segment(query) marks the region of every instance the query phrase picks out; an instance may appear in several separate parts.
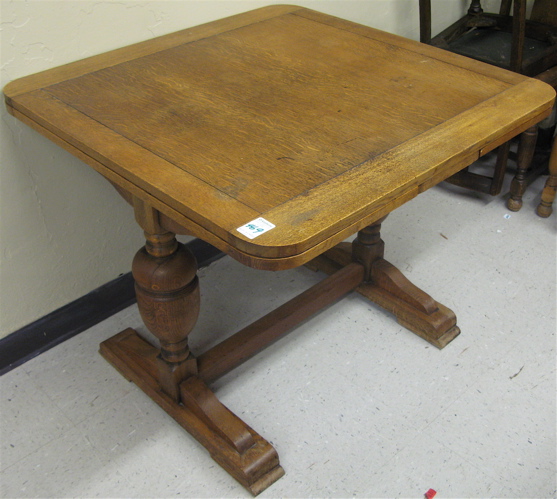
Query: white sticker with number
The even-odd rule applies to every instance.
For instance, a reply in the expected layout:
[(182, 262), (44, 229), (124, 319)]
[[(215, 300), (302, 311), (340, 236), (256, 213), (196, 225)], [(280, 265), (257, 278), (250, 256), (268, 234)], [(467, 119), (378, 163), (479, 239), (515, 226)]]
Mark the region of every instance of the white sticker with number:
[(253, 239), (266, 232), (274, 228), (276, 226), (263, 218), (258, 218), (236, 229), (242, 234), (250, 239)]

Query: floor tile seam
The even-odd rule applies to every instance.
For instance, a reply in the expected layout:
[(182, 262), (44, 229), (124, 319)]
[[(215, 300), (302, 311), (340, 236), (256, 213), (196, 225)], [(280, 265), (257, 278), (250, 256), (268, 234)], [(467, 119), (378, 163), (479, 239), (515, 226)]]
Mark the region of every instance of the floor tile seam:
[[(137, 390), (132, 390), (103, 408), (104, 410), (108, 410), (112, 405), (120, 407), (125, 403), (128, 398), (127, 405), (133, 405), (139, 414), (143, 414), (143, 412), (136, 402), (137, 396), (143, 402), (149, 404), (154, 411), (157, 411), (155, 418), (161, 417), (166, 419), (163, 424), (169, 423), (180, 431), (180, 435), (182, 431), (189, 436), (189, 433), (185, 430), (167, 413), (156, 402), (145, 395), (141, 388), (134, 383), (130, 382)], [(96, 457), (102, 462), (113, 463), (117, 457), (111, 455), (110, 451), (107, 452), (102, 446), (97, 445), (89, 437), (89, 433), (97, 433), (97, 428), (87, 426), (87, 421), (83, 421), (77, 429), (90, 446)], [(133, 433), (138, 429), (135, 427)], [(126, 483), (131, 483), (127, 479)]]
[[(498, 476), (490, 473), (491, 469), (484, 469), (478, 466), (457, 450), (452, 449), (448, 447), (441, 441), (434, 434), (427, 432), (428, 437), (432, 439), (446, 451), (452, 454), (458, 456), (462, 460), (472, 467), (477, 470), (484, 475), (495, 481), (498, 485), (514, 492), (513, 489), (508, 486), (506, 479), (502, 476)], [(477, 456), (481, 459), (480, 455)]]
[[(438, 444), (442, 446), (447, 450), (458, 456), (470, 465), (479, 470), (487, 476), (494, 480), (503, 487), (509, 488), (507, 484), (507, 479), (503, 476), (496, 476), (481, 468), (472, 462), (464, 455), (459, 452), (446, 446), (436, 435), (436, 433), (432, 426), (440, 417), (450, 409), (450, 405), (447, 408), (421, 430), (425, 434), (431, 439), (435, 440)], [(451, 406), (459, 400), (465, 394), (463, 393), (460, 397), (451, 404)], [(481, 458), (481, 454), (476, 453), (475, 456)], [(474, 389), (474, 387), (470, 387), (470, 389)]]
[[(535, 353), (530, 344), (521, 345), (523, 339), (519, 337), (500, 351), (495, 358), (490, 357), (494, 362), (490, 364), (483, 364), (480, 358), (474, 364), (473, 373), (474, 371), (474, 376), (469, 383), (467, 388), (463, 389), (455, 399), (448, 405), (433, 419), (422, 429), (424, 429), (432, 424), (448, 410), (449, 410), (452, 405), (471, 391), (477, 389), (479, 384), (483, 383), (490, 373), (498, 373), (506, 360), (509, 353), (518, 347), (529, 348), (531, 353)], [(478, 366), (484, 366), (480, 370)]]
[[(38, 453), (41, 449), (59, 439), (63, 437), (64, 434), (53, 438), (44, 443), (39, 446), (34, 448), (32, 451), (25, 454), (21, 457), (7, 466), (6, 467), (0, 467), (0, 473), (4, 473), (8, 471), (15, 466), (16, 466), (21, 462), (33, 455)], [(1, 466), (1, 462), (0, 465)]]
[[(91, 419), (95, 416), (100, 412), (107, 409), (132, 393), (133, 387), (140, 388), (132, 382), (129, 382), (130, 386), (125, 388), (125, 393), (121, 396), (113, 400), (101, 405), (97, 406), (94, 410), (89, 409), (86, 411), (87, 415), (79, 418), (75, 421), (72, 421), (75, 426), (77, 427), (85, 423)], [(90, 402), (84, 402), (84, 406), (90, 404)], [(108, 366), (111, 368), (113, 366)]]
[[(474, 389), (475, 385), (482, 379), (485, 374), (489, 370), (489, 366), (485, 366), (482, 370), (477, 369), (477, 367), (473, 368), (474, 376), (470, 383), (457, 395), (452, 400), (448, 400), (447, 403), (432, 420), (430, 420), (422, 425), (416, 426), (406, 422), (404, 423), (407, 428), (421, 431), (428, 427), (428, 426), (461, 397), (465, 395), (470, 390)], [(338, 371), (338, 374), (349, 384), (351, 384), (351, 378), (354, 374), (349, 372)], [(389, 399), (381, 396), (376, 396), (377, 402), (384, 406), (386, 408), (390, 408)], [(395, 322), (392, 327), (398, 328), (396, 332), (404, 334), (412, 334), (409, 331)], [(388, 436), (380, 432), (376, 432), (376, 435), (388, 439)], [(479, 360), (474, 366), (482, 365)], [(381, 378), (378, 378), (378, 382), (381, 382)]]
[[(0, 474), (8, 470), (22, 461), (35, 454), (45, 447), (62, 438), (67, 434), (77, 429), (76, 424), (69, 418), (64, 413), (54, 402), (48, 395), (44, 394), (58, 411), (57, 417), (62, 417), (68, 425), (59, 435), (51, 438), (36, 447), (30, 452), (26, 453), (21, 457), (14, 462), (3, 468), (0, 461)], [(43, 435), (47, 435), (52, 434), (44, 431)]]
[(417, 430), (423, 433), (426, 433), (431, 436), (431, 433), (429, 433), (429, 429), (461, 399), (471, 391), (477, 389), (476, 383), (482, 378), (483, 372), (477, 375), (472, 383), (470, 383), (468, 387), (462, 390), (450, 403), (440, 410), (438, 414), (431, 419)]
[[(485, 370), (480, 373), (482, 378), (486, 375), (499, 371), (502, 367), (507, 359), (509, 353), (518, 348), (522, 350), (525, 348), (530, 350), (531, 354), (536, 352), (532, 349), (530, 343), (522, 344), (525, 338), (518, 335), (515, 339), (508, 343), (506, 345), (501, 351), (499, 351), (495, 357), (490, 357), (493, 362), (485, 367)], [(507, 339), (510, 339), (510, 336), (507, 336)], [(475, 379), (477, 379), (481, 376), (479, 376)]]
[[(96, 445), (93, 440), (89, 436), (88, 428), (85, 421), (79, 424), (82, 426), (79, 429), (82, 440), (85, 440), (89, 446), (93, 454), (102, 466), (113, 466), (114, 464), (118, 464), (118, 454), (114, 455), (109, 451), (104, 450), (101, 446)], [(120, 474), (121, 480), (124, 480), (130, 491), (135, 489), (134, 484), (127, 476)], [(116, 404), (120, 404), (122, 400), (131, 396), (133, 396), (129, 392), (124, 396), (114, 401), (111, 405)], [(97, 432), (96, 428), (91, 428), (91, 432), (93, 433)], [(154, 407), (158, 407), (158, 405), (153, 401)], [(142, 391), (139, 395), (144, 395)], [(106, 405), (104, 409), (109, 408)], [(141, 391), (139, 387), (136, 388)]]
[[(497, 254), (490, 254), (487, 249), (475, 257), (484, 259), (482, 263), (489, 266), (489, 271), (494, 271), (501, 270), (500, 275), (506, 280), (512, 280), (507, 283), (507, 288), (513, 286), (520, 286), (520, 289), (524, 291), (531, 290), (535, 292), (545, 284), (550, 286), (553, 282), (552, 275), (555, 274), (548, 269), (544, 269), (541, 279), (534, 278), (528, 268), (513, 268), (512, 270), (508, 268), (509, 263), (501, 260)], [(472, 277), (482, 276), (485, 272), (485, 267), (478, 265)], [(508, 294), (515, 293), (512, 298), (521, 299), (518, 291), (510, 290)], [(532, 247), (532, 253), (536, 249)], [(542, 279), (545, 275), (547, 280)]]
[[(527, 350), (531, 354), (535, 354), (537, 353), (534, 347), (530, 341), (524, 342), (525, 338), (519, 336), (515, 341), (507, 346), (503, 351), (499, 353), (498, 363), (487, 366), (485, 373), (488, 374), (495, 371), (500, 369), (506, 360), (510, 352), (518, 348), (522, 351)], [(545, 360), (547, 361), (552, 358), (552, 354), (548, 354)], [(513, 376), (518, 376), (525, 365)], [(541, 396), (537, 398), (541, 400)], [(532, 396), (531, 392), (529, 396)]]
[(77, 430), (77, 429), (72, 423), (72, 428), (64, 432), (58, 436), (51, 439), (35, 448), (34, 450), (26, 454), (22, 457), (5, 468), (0, 469), (0, 473), (6, 472), (34, 454), (38, 454), (41, 450), (59, 440), (63, 438), (72, 431)]
[[(80, 417), (75, 420), (67, 416), (66, 410), (62, 407), (53, 399), (49, 395), (46, 390), (42, 389), (40, 385), (35, 384), (36, 389), (41, 391), (45, 395), (58, 411), (62, 417), (63, 417), (71, 424), (73, 428), (76, 428), (84, 423), (93, 417), (99, 412), (109, 407), (114, 403), (123, 398), (124, 397), (119, 398), (98, 406), (96, 406), (93, 410), (90, 405), (91, 401), (84, 401), (82, 405), (88, 406), (85, 416)], [(127, 387), (125, 391), (124, 398), (131, 392), (131, 387)], [(113, 368), (108, 364), (106, 365), (110, 368)], [(133, 383), (129, 382), (130, 386)]]
[[(90, 446), (91, 450), (96, 458), (102, 466), (110, 465), (110, 466), (114, 464), (114, 460), (110, 454), (111, 453), (103, 452), (102, 450), (97, 448), (93, 442), (89, 437), (87, 433), (84, 433), (82, 436), (84, 440), (86, 440), (88, 445)], [(129, 480), (127, 476), (120, 474), (120, 479), (125, 482), (129, 490), (134, 490), (133, 482)]]
[[(335, 383), (335, 389), (330, 390), (323, 392), (323, 405), (320, 409), (314, 408), (315, 411), (322, 410), (329, 411), (330, 415), (333, 415), (333, 409), (329, 410), (335, 398), (335, 390), (341, 390), (343, 386), (350, 386), (350, 378), (342, 373), (337, 373), (338, 377), (344, 379), (344, 383)], [(232, 402), (225, 405), (229, 408), (242, 419), (245, 419), (249, 425), (251, 420), (255, 420), (258, 416), (253, 413), (248, 416), (237, 408)], [(298, 392), (294, 386), (293, 389), (289, 391), (287, 395), (283, 397), (279, 407), (290, 407), (290, 401), (298, 397)], [(320, 373), (313, 370), (311, 375), (307, 379), (307, 381), (312, 382), (320, 376)], [(346, 409), (343, 414), (348, 418), (351, 415), (350, 410)], [(374, 431), (372, 434), (386, 440), (385, 435), (381, 435)], [(218, 395), (218, 389), (215, 393)]]
[[(113, 406), (122, 406), (122, 403), (134, 396), (134, 391), (140, 396), (146, 396), (139, 386), (132, 382), (129, 382), (131, 386), (129, 391), (128, 391), (122, 396), (101, 407), (96, 411), (77, 423), (75, 428), (81, 432), (97, 455), (100, 454), (100, 450), (95, 445), (88, 437), (88, 433), (95, 430), (88, 423), (102, 411), (107, 411)], [(158, 407), (154, 401), (153, 404)], [(102, 459), (102, 456), (98, 457)]]
[[(463, 387), (455, 396), (447, 400), (446, 404), (437, 411), (433, 411), (429, 409), (433, 414), (431, 418), (425, 419), (424, 423), (413, 427), (417, 432), (425, 432), (448, 411), (455, 404), (463, 397), (473, 390), (477, 390), (477, 385), (482, 382), (486, 374), (490, 371), (490, 366), (485, 366), (482, 364), (481, 360), (478, 360), (473, 363), (473, 376), (468, 378), (467, 386)], [(480, 366), (484, 366), (483, 368), (479, 368)]]
[[(484, 469), (476, 465), (464, 456), (457, 451), (451, 450), (456, 455), (457, 455), (471, 466), (478, 470), (493, 480), (498, 484), (505, 490), (507, 490), (513, 493), (513, 497), (527, 499), (542, 499), (536, 495), (525, 495), (525, 492), (529, 492), (532, 493), (532, 485), (528, 484), (524, 486), (519, 487), (515, 487), (509, 486), (508, 481), (508, 477), (502, 476), (496, 476), (490, 473), (490, 469)], [(438, 442), (446, 448), (442, 442)], [(546, 483), (551, 483), (550, 481)]]
[[(87, 436), (81, 433), (80, 429), (76, 427), (69, 431), (74, 431), (78, 432), (75, 439), (71, 439), (81, 450), (81, 445), (85, 444), (89, 446), (89, 450), (93, 453), (94, 458), (97, 462), (97, 466), (92, 465), (90, 462), (88, 470), (92, 472), (100, 469), (105, 462), (102, 455), (99, 455), (94, 446)], [(15, 466), (24, 459), (26, 459), (35, 454), (38, 454), (44, 448), (51, 445), (60, 440), (66, 437), (66, 432), (58, 437), (41, 446), (21, 460), (9, 467), (10, 469)], [(49, 482), (48, 488), (51, 494), (52, 495), (38, 496), (34, 497), (46, 497), (53, 498), (60, 497), (56, 491), (56, 488), (52, 489), (54, 485)], [(126, 483), (129, 489), (132, 489), (132, 484), (125, 476), (121, 475), (121, 477)], [(81, 444), (77, 443), (81, 441)]]
[[(546, 265), (540, 275), (541, 276), (532, 277), (532, 270), (529, 271), (527, 267), (510, 270), (507, 271), (513, 275), (514, 285), (518, 284), (521, 285), (522, 290), (532, 292), (537, 294), (539, 289), (544, 287), (547, 285), (552, 292), (547, 298), (548, 303), (555, 302), (551, 298), (551, 296), (555, 297), (555, 282), (556, 268), (553, 264), (550, 268)], [(532, 253), (535, 252), (536, 248), (532, 246)], [(497, 261), (495, 254), (493, 261)]]
[[(385, 468), (389, 466), (391, 462), (392, 462), (401, 454), (407, 449), (411, 448), (413, 444), (417, 441), (420, 436), (421, 432), (420, 431), (416, 431), (415, 435), (402, 446), (385, 459), (384, 458), (383, 464), (373, 471), (375, 475), (381, 475), (381, 471)], [(379, 434), (379, 436), (388, 440), (393, 440), (388, 438), (384, 435)]]

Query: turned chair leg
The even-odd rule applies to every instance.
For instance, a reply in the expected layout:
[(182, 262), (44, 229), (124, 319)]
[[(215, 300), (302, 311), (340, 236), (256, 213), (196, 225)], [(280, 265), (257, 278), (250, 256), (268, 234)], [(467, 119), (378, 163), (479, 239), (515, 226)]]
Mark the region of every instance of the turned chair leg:
[(550, 216), (553, 210), (552, 205), (556, 195), (557, 189), (557, 136), (555, 136), (553, 142), (552, 150), (549, 163), (549, 175), (542, 193), (540, 203), (537, 208), (537, 214), (541, 217), (545, 218)]
[(480, 0), (472, 0), (470, 6), (468, 10), (468, 14), (474, 15), (478, 15), (483, 13), (483, 9), (482, 9)]
[(508, 209), (512, 211), (519, 211), (522, 206), (522, 198), (527, 186), (527, 173), (532, 161), (537, 140), (538, 130), (538, 126), (532, 126), (521, 135), (518, 149), (517, 162), (517, 172), (511, 183), (510, 194), (507, 204)]

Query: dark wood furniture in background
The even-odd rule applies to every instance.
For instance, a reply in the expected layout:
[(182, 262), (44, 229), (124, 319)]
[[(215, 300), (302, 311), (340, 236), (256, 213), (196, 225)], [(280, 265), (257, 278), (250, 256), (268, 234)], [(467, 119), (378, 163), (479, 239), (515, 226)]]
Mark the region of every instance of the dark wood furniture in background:
[[(502, 0), (499, 13), (488, 13), (483, 10), (480, 0), (473, 0), (466, 15), (434, 37), (431, 33), (431, 0), (420, 0), (420, 41), (528, 76), (537, 77), (557, 88), (557, 64), (557, 0), (535, 0), (530, 17), (526, 17), (527, 0)], [(537, 127), (533, 127), (521, 137), (517, 154), (517, 171), (511, 185), (508, 208), (516, 212), (522, 207), (522, 196), (528, 184), (545, 169), (546, 164), (543, 159), (535, 164), (531, 163), (534, 155), (538, 133)], [(453, 184), (497, 196), (501, 190), (507, 165), (510, 144), (506, 143), (499, 149), (496, 163), (492, 177), (475, 173), (465, 169), (447, 180)]]
[(546, 218), (550, 216), (553, 210), (552, 205), (556, 196), (557, 186), (557, 135), (553, 141), (553, 145), (549, 162), (549, 177), (547, 178), (545, 186), (543, 190), (540, 203), (537, 208), (537, 214), (541, 217)]
[[(548, 85), (419, 43), (299, 7), (272, 6), (171, 34), (14, 81), (4, 89), (8, 111), (103, 174), (131, 204), (147, 241), (132, 263), (139, 309), (147, 327), (161, 341), (158, 349), (129, 328), (101, 344), (101, 353), (191, 433), (231, 475), (256, 495), (284, 474), (274, 447), (222, 405), (209, 384), (260, 351), (306, 318), (354, 289), (395, 315), (400, 323), (441, 349), (459, 333), (454, 313), (416, 287), (385, 259), (379, 227), (388, 213), (543, 119), (553, 107), (554, 91)], [(280, 270), (307, 264), (333, 275), (206, 352), (191, 352), (187, 339), (197, 320), (200, 303), (196, 263), (190, 252), (176, 241), (175, 234), (189, 234), (205, 240), (239, 261), (257, 269)], [(353, 233), (358, 235), (352, 244), (336, 246)]]

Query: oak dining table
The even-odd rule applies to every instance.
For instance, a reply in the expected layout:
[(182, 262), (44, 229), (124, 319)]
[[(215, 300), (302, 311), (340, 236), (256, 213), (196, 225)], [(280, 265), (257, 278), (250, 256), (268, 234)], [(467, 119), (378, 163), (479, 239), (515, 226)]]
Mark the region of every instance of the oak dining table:
[[(387, 310), (405, 327), (441, 349), (460, 333), (454, 312), (417, 287), (385, 258), (380, 226), (390, 212), (545, 118), (553, 107), (554, 91), (547, 84), (391, 34), (298, 6), (274, 5), (159, 37), (15, 80), (4, 87), (5, 101), (10, 113), (86, 163), (105, 177), (130, 204), (147, 241), (132, 262), (138, 308), (146, 326), (160, 342), (154, 346), (130, 328), (101, 343), (100, 353), (128, 379), (133, 381), (208, 450), (213, 458), (254, 495), (260, 493), (285, 473), (273, 446), (219, 401), (210, 384), (324, 308), (353, 290)], [(278, 271), (304, 265), (330, 274), (316, 285), (204, 352), (191, 351), (187, 341), (199, 315), (200, 297), (195, 257), (175, 236), (184, 234), (202, 239), (243, 264), (264, 271)]]

